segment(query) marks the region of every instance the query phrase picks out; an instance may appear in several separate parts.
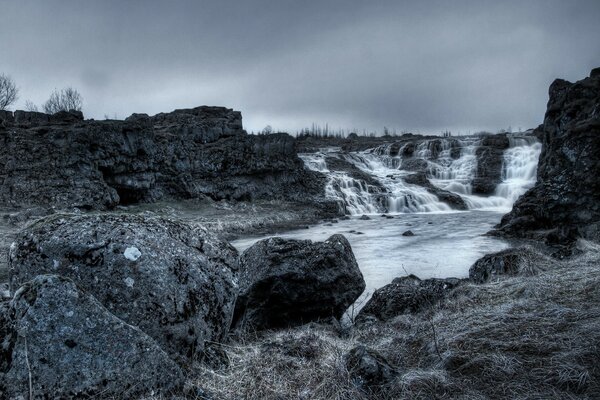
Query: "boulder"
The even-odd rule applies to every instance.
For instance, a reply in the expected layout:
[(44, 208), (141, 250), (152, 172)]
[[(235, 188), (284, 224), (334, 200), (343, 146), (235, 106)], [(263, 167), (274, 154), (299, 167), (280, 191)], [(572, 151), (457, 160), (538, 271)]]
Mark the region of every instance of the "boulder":
[(483, 283), (497, 279), (501, 276), (528, 275), (534, 275), (548, 263), (547, 257), (533, 250), (526, 248), (511, 248), (495, 253), (486, 255), (475, 262), (469, 269), (469, 280), (475, 283)]
[(409, 313), (416, 313), (429, 308), (444, 298), (463, 281), (456, 278), (450, 278), (442, 279), (434, 278), (422, 280), (412, 274), (408, 276), (394, 279), (391, 283), (375, 291), (370, 299), (361, 310), (356, 318), (358, 322), (366, 321), (374, 317), (378, 320), (382, 321), (386, 321), (402, 314)]
[(425, 188), (430, 193), (438, 197), (439, 201), (443, 202), (450, 206), (451, 208), (459, 210), (467, 210), (468, 208), (467, 204), (461, 196), (455, 193), (439, 188), (431, 183), (424, 172), (418, 172), (402, 177), (406, 183), (417, 185)]
[(16, 293), (11, 303), (9, 325), (4, 322), (0, 327), (0, 392), (9, 398), (128, 398), (152, 392), (170, 392), (183, 386), (184, 377), (180, 369), (153, 339), (137, 328), (126, 323), (112, 314), (91, 295), (82, 291), (69, 279), (55, 275), (41, 275), (23, 285)]
[(228, 243), (218, 239), (203, 228), (165, 219), (122, 214), (84, 215), (57, 214), (37, 221), (18, 235), (9, 255), (9, 274), (12, 293), (25, 282), (41, 274), (56, 274), (70, 278), (81, 288), (94, 296), (112, 313), (126, 322), (139, 328), (153, 338), (177, 361), (183, 357), (200, 358), (206, 342), (219, 342), (227, 333), (232, 315), (236, 292), (237, 251)]
[(473, 194), (490, 195), (494, 193), (497, 186), (502, 180), (502, 168), (504, 152), (509, 146), (509, 140), (505, 133), (496, 135), (491, 135), (483, 137), (476, 151), (477, 165), (474, 179), (471, 181)]
[(376, 351), (368, 348), (362, 345), (358, 345), (344, 355), (345, 365), (351, 378), (356, 386), (366, 391), (371, 391), (379, 389), (388, 384), (396, 377), (398, 373), (397, 369), (390, 364), (383, 356)]
[(276, 237), (260, 241), (245, 251), (240, 258), (240, 289), (235, 312), (234, 325), (240, 327), (251, 327), (257, 329), (277, 328), (300, 325), (309, 322), (333, 317), (339, 319), (350, 305), (358, 298), (365, 288), (365, 282), (352, 252), (351, 246), (343, 235), (333, 235), (324, 242), (313, 242), (309, 240), (288, 240)]
[[(545, 240), (549, 234), (563, 236), (566, 241), (573, 242), (573, 236), (596, 240), (600, 240), (600, 173), (600, 127), (600, 76), (593, 72), (590, 77), (573, 83), (558, 79), (553, 82), (549, 90), (549, 100), (543, 124), (536, 131), (536, 135), (542, 138), (542, 148), (537, 171), (537, 184), (516, 201), (511, 212), (503, 217), (496, 233), (505, 236), (527, 237), (536, 239)], [(574, 231), (576, 235), (560, 233)]]
[(416, 235), (410, 230), (408, 230), (404, 232), (403, 231), (402, 236), (408, 237)]

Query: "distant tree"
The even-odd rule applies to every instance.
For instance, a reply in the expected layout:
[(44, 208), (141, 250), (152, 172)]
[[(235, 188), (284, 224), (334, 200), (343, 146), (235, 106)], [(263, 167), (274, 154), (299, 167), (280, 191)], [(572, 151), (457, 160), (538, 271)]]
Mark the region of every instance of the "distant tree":
[(50, 97), (43, 106), (45, 112), (49, 114), (54, 114), (60, 111), (81, 111), (83, 102), (83, 99), (80, 93), (75, 89), (68, 87), (60, 91), (56, 90), (50, 95)]
[(11, 105), (18, 99), (18, 89), (15, 84), (13, 80), (8, 76), (4, 74), (0, 74), (0, 110), (5, 110)]
[(35, 112), (39, 112), (37, 105), (35, 105), (32, 101), (28, 100), (26, 100), (25, 105), (25, 109), (26, 111)]
[(261, 133), (264, 134), (271, 134), (273, 131), (272, 127), (269, 125), (268, 125), (264, 127)]

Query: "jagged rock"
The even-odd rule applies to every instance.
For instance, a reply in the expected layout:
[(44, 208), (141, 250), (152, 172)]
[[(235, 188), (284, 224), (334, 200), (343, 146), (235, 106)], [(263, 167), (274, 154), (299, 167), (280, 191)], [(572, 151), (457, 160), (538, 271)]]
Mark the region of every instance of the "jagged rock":
[(307, 240), (288, 240), (276, 237), (260, 241), (245, 251), (240, 258), (240, 288), (235, 310), (234, 325), (261, 329), (287, 327), (332, 317), (339, 319), (348, 307), (358, 298), (365, 288), (365, 282), (352, 252), (351, 246), (343, 235), (333, 235), (324, 242), (314, 242)]
[(336, 171), (345, 172), (351, 177), (357, 180), (362, 180), (367, 184), (374, 187), (372, 190), (376, 191), (384, 189), (380, 182), (371, 175), (363, 171), (355, 165), (348, 161), (344, 159), (338, 157), (332, 156), (326, 156), (325, 160), (327, 167), (330, 171)]
[(428, 308), (435, 304), (447, 296), (447, 294), (459, 285), (462, 281), (456, 278), (452, 278), (440, 279), (434, 278), (422, 280), (412, 274), (408, 276), (394, 279), (391, 283), (375, 291), (371, 298), (361, 310), (356, 318), (357, 322), (366, 321), (373, 317), (382, 321), (386, 321), (399, 315), (406, 313), (416, 313)]
[(363, 344), (355, 347), (344, 355), (345, 365), (354, 384), (364, 390), (370, 391), (378, 389), (390, 383), (396, 377), (398, 373), (397, 369), (390, 364), (383, 356), (373, 349), (367, 348)]
[(55, 275), (41, 275), (19, 288), (10, 306), (8, 324), (0, 318), (0, 344), (0, 393), (4, 393), (8, 398), (81, 398), (85, 397), (118, 398), (129, 398), (151, 392), (167, 393), (183, 386), (184, 377), (180, 369), (153, 339), (139, 329), (124, 322), (112, 314), (91, 295), (80, 290), (71, 280)]
[(503, 217), (497, 233), (503, 235), (544, 239), (553, 231), (564, 237), (565, 241), (572, 242), (575, 235), (594, 240), (600, 240), (600, 159), (600, 77), (592, 72), (591, 77), (572, 83), (559, 79), (554, 81), (550, 87), (548, 105), (543, 124), (537, 131), (542, 138), (542, 150), (539, 161), (536, 185), (516, 201), (511, 212)]
[(105, 209), (120, 204), (154, 201), (161, 198), (191, 198), (205, 195), (218, 200), (223, 199), (244, 200), (260, 198), (306, 201), (324, 195), (324, 178), (317, 172), (305, 170), (303, 163), (297, 156), (295, 139), (286, 134), (260, 135), (247, 135), (242, 126), (240, 113), (223, 107), (197, 107), (154, 116), (135, 114), (123, 121), (83, 121), (83, 116), (76, 112), (63, 112), (52, 115), (20, 111), (1, 114), (0, 130), (0, 205), (52, 205), (62, 208)]
[(509, 140), (505, 133), (496, 135), (490, 135), (482, 138), (481, 142), (476, 151), (477, 165), (474, 179), (471, 181), (473, 194), (488, 195), (493, 194), (497, 186), (502, 180), (502, 167), (504, 151), (509, 147)]
[(123, 214), (86, 215), (74, 216), (57, 214), (38, 221), (19, 234), (9, 256), (9, 273), (12, 293), (25, 282), (40, 274), (52, 273), (68, 277), (84, 290), (93, 295), (111, 312), (124, 321), (139, 328), (152, 337), (175, 359), (180, 361), (183, 357), (200, 358), (206, 341), (219, 342), (228, 331), (236, 294), (237, 251), (226, 242), (219, 240), (203, 228), (165, 219)]
[(419, 172), (405, 176), (404, 179), (406, 183), (418, 185), (427, 189), (427, 191), (437, 196), (440, 201), (448, 204), (451, 208), (459, 210), (467, 210), (468, 206), (464, 200), (460, 195), (444, 190), (433, 185), (426, 176), (424, 172)]
[(511, 248), (495, 253), (486, 255), (475, 262), (469, 269), (469, 279), (475, 283), (483, 283), (494, 280), (503, 275), (509, 276), (520, 275), (535, 275), (548, 262), (545, 256), (537, 252), (527, 248)]
[(416, 235), (410, 230), (408, 230), (404, 232), (403, 231), (402, 236), (408, 237)]

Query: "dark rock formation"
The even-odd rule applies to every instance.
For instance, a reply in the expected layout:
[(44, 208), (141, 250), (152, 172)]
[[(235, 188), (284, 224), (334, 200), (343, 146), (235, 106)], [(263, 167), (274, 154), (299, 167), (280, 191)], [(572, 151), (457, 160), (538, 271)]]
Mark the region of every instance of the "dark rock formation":
[(484, 283), (488, 281), (497, 279), (501, 276), (528, 275), (536, 274), (548, 262), (545, 256), (533, 250), (526, 248), (511, 248), (495, 253), (486, 255), (477, 261), (470, 267), (469, 274), (469, 279), (475, 283)]
[(354, 179), (365, 182), (370, 193), (379, 193), (387, 191), (378, 180), (371, 175), (363, 171), (355, 165), (344, 159), (334, 156), (326, 156), (325, 160), (327, 167), (330, 171), (335, 171), (344, 172)]
[(462, 281), (456, 278), (439, 279), (434, 278), (422, 280), (412, 274), (408, 276), (394, 279), (391, 283), (375, 291), (371, 298), (358, 314), (357, 319), (358, 322), (365, 321), (373, 317), (381, 321), (386, 321), (404, 313), (416, 313), (428, 308), (445, 298), (449, 292), (459, 285)]
[(410, 230), (408, 230), (404, 232), (403, 231), (402, 236), (408, 237), (416, 235)]
[(0, 204), (27, 205), (55, 205), (62, 208), (73, 206), (89, 209), (101, 209), (123, 204), (151, 201), (164, 197), (189, 198), (205, 195), (215, 199), (247, 200), (255, 198), (282, 199), (304, 201), (322, 195), (324, 184), (320, 174), (305, 170), (302, 161), (297, 157), (295, 139), (286, 134), (248, 135), (242, 128), (241, 113), (221, 107), (198, 107), (150, 117), (144, 114), (135, 114), (123, 121), (84, 121), (80, 113), (60, 113), (53, 115), (20, 111), (0, 114)]
[(359, 345), (350, 350), (344, 357), (345, 365), (354, 384), (366, 391), (371, 391), (379, 389), (388, 384), (397, 376), (398, 372), (383, 356), (374, 350), (361, 345)]
[(12, 293), (25, 282), (41, 274), (56, 274), (70, 278), (81, 288), (94, 296), (112, 313), (129, 324), (136, 326), (153, 338), (177, 361), (182, 357), (201, 358), (206, 341), (220, 341), (228, 331), (233, 311), (236, 292), (235, 281), (237, 271), (237, 251), (227, 243), (218, 239), (204, 229), (165, 219), (122, 214), (75, 216), (57, 214), (38, 221), (18, 236), (9, 256), (10, 280)]
[(166, 393), (183, 386), (183, 375), (180, 369), (153, 339), (137, 328), (124, 322), (109, 312), (91, 295), (82, 291), (70, 280), (54, 275), (42, 275), (20, 287), (11, 303), (9, 325), (4, 320), (0, 328), (0, 392), (11, 398), (88, 398), (92, 397), (111, 398), (129, 398), (153, 391)]
[(426, 188), (428, 192), (437, 196), (440, 201), (448, 204), (451, 208), (459, 210), (464, 210), (468, 209), (468, 206), (460, 195), (442, 189), (433, 185), (426, 176), (424, 172), (416, 172), (416, 173), (403, 177), (406, 183), (418, 185)]
[(493, 194), (497, 186), (502, 180), (502, 167), (504, 151), (509, 147), (509, 140), (505, 134), (500, 134), (496, 135), (491, 135), (483, 137), (476, 151), (477, 165), (474, 178), (472, 181), (472, 189), (474, 194), (487, 195)]
[(503, 217), (499, 229), (499, 233), (510, 236), (545, 238), (550, 231), (561, 241), (572, 241), (574, 237), (579, 236), (595, 240), (600, 240), (600, 138), (600, 77), (592, 72), (591, 77), (572, 83), (560, 79), (553, 82), (549, 90), (549, 99), (543, 125), (538, 130), (542, 136), (542, 150), (539, 162), (536, 185), (525, 194), (515, 203), (511, 212)]
[(346, 238), (341, 235), (333, 235), (324, 242), (314, 242), (307, 240), (287, 240), (280, 238), (272, 238), (260, 241), (244, 252), (240, 258), (240, 288), (235, 310), (234, 325), (252, 327), (257, 329), (276, 328), (298, 325), (309, 322), (333, 317), (339, 319), (350, 305), (358, 298), (365, 288), (365, 282)]

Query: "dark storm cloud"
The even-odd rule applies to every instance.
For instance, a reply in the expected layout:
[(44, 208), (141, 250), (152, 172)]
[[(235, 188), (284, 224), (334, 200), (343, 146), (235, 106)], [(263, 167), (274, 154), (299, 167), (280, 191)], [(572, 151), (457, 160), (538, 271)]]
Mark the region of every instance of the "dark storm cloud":
[(381, 129), (385, 127), (432, 133), (447, 128), (465, 132), (469, 130), (532, 127), (542, 121), (548, 86), (556, 76), (575, 81), (585, 76), (593, 66), (600, 66), (600, 1), (419, 1), (265, 1), (46, 1), (1, 2), (2, 20), (0, 27), (0, 71), (11, 75), (21, 88), (20, 108), (28, 99), (41, 104), (53, 89), (69, 85), (79, 88), (85, 99), (84, 111), (88, 117), (102, 118), (105, 114), (122, 118), (133, 112), (154, 113), (204, 104), (224, 105), (242, 110), (247, 130), (258, 130), (268, 123), (276, 128), (293, 131), (314, 122), (347, 128)]

